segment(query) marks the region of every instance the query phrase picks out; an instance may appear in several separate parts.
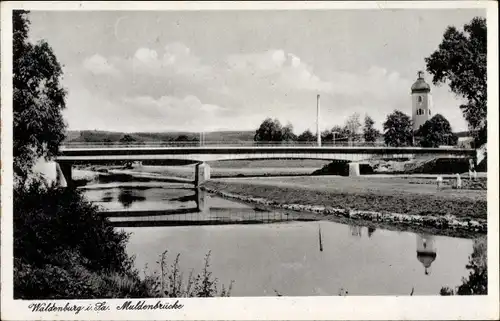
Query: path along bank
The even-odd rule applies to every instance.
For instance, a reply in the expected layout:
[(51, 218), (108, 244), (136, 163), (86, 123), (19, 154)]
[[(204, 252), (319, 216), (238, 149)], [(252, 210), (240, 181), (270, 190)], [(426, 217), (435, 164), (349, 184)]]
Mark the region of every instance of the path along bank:
[[(452, 187), (453, 180), (445, 180), (443, 189), (438, 190), (433, 179), (404, 177), (376, 177), (370, 176), (354, 178), (335, 176), (308, 176), (304, 177), (233, 178), (227, 179), (216, 179), (205, 182), (201, 188), (222, 197), (252, 204), (259, 207), (274, 208), (303, 213), (303, 219), (323, 219), (348, 222), (388, 229), (421, 231), (450, 236), (475, 237), (487, 234), (487, 194), (485, 189), (456, 189)], [(471, 182), (472, 188), (486, 185), (486, 178), (480, 178), (481, 181)]]

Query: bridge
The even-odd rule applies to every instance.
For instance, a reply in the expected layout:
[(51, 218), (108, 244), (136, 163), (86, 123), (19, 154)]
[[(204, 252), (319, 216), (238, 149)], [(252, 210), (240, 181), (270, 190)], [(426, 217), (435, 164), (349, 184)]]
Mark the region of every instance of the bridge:
[(359, 175), (359, 164), (364, 161), (383, 159), (446, 158), (470, 158), (475, 160), (477, 152), (473, 149), (466, 149), (451, 147), (430, 148), (412, 147), (358, 146), (302, 146), (287, 144), (289, 145), (265, 146), (190, 146), (180, 147), (146, 146), (100, 146), (78, 147), (64, 146), (56, 160), (66, 181), (70, 184), (72, 177), (72, 166), (77, 165), (88, 164), (115, 165), (139, 162), (150, 165), (166, 165), (174, 163), (196, 163), (195, 184), (197, 185), (210, 178), (210, 168), (206, 161), (264, 159), (316, 159), (338, 161), (349, 163), (349, 173), (353, 176)]

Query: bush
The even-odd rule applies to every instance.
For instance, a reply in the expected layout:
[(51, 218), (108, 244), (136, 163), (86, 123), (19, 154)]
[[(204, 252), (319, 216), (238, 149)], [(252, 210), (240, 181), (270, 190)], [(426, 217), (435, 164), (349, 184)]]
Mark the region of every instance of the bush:
[[(334, 161), (313, 172), (312, 175), (332, 175), (349, 176), (349, 163), (342, 161)], [(366, 175), (374, 173), (373, 167), (369, 164), (361, 163), (359, 165), (360, 175)]]
[(333, 175), (348, 176), (349, 174), (349, 165), (347, 162), (339, 161), (335, 161), (333, 162), (323, 166), (322, 168), (315, 171), (314, 171), (312, 175)]
[[(415, 173), (424, 174), (450, 174), (463, 173), (468, 172), (469, 166), (469, 160), (464, 158), (437, 158), (427, 162), (426, 162), (418, 166), (420, 164), (411, 165), (412, 168), (405, 168), (405, 172), (409, 174), (417, 174)], [(418, 165), (415, 167), (413, 166)]]
[[(205, 259), (205, 266), (201, 274), (194, 278), (190, 276), (185, 287), (178, 267), (179, 255), (170, 271), (164, 268), (161, 277), (152, 274), (141, 279), (137, 270), (133, 268), (133, 259), (126, 254), (127, 233), (117, 232), (99, 212), (97, 207), (86, 201), (79, 190), (46, 186), (39, 180), (35, 180), (26, 188), (15, 188), (14, 193), (14, 298), (19, 299), (84, 299), (107, 298), (132, 298), (190, 296), (200, 297), (219, 296), (229, 296), (231, 285), (227, 291), (224, 287), (219, 291), (216, 280), (209, 271), (209, 253)], [(164, 280), (169, 280), (172, 285), (167, 287), (168, 291), (159, 291), (158, 284), (169, 284)]]
[(89, 279), (102, 279), (101, 275), (120, 275), (138, 280), (138, 274), (133, 268), (133, 259), (127, 255), (125, 249), (128, 236), (125, 232), (117, 232), (98, 212), (97, 207), (86, 201), (78, 190), (44, 186), (42, 182), (36, 180), (26, 188), (19, 187), (14, 190), (14, 241), (15, 297), (27, 299), (32, 298), (67, 298), (71, 297), (90, 298), (102, 295), (89, 283)]
[(465, 278), (462, 279), (462, 284), (454, 289), (447, 287), (443, 287), (440, 292), (441, 295), (488, 295), (488, 284), (487, 261), (487, 241), (486, 237), (482, 237), (474, 241), (473, 252), (469, 259), (469, 261), (466, 267), (469, 271), (469, 275), (467, 279)]

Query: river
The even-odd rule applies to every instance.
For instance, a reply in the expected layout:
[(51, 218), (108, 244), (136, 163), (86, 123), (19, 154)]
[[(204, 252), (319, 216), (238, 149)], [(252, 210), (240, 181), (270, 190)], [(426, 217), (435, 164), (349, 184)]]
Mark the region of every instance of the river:
[[(192, 269), (200, 273), (204, 263), (204, 257), (210, 250), (210, 270), (220, 283), (227, 285), (234, 280), (231, 296), (274, 296), (278, 294), (289, 296), (338, 295), (345, 290), (351, 295), (438, 295), (442, 286), (454, 287), (461, 284), (461, 278), (468, 275), (466, 265), (473, 248), (473, 240), (433, 235), (423, 235), (335, 223), (330, 221), (295, 221), (293, 214), (252, 208), (248, 205), (201, 193), (188, 185), (171, 183), (126, 183), (90, 185), (84, 190), (88, 199), (115, 213), (110, 219), (121, 230), (132, 233), (127, 248), (129, 254), (134, 256), (137, 269), (159, 270), (158, 260), (162, 252), (169, 250), (168, 263), (172, 262), (176, 254), (180, 253), (180, 267), (185, 276)], [(131, 217), (125, 213), (145, 210), (165, 211), (164, 215)], [(187, 213), (168, 213), (180, 209)], [(234, 224), (240, 222), (263, 224)], [(321, 230), (321, 247), (318, 239)]]

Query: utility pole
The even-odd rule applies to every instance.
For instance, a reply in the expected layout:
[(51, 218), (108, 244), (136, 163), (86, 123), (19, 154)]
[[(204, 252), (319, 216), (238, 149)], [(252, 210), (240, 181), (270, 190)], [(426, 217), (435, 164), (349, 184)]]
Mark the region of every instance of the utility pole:
[(318, 147), (321, 147), (321, 139), (320, 122), (320, 96), (321, 95), (317, 94), (317, 141)]

